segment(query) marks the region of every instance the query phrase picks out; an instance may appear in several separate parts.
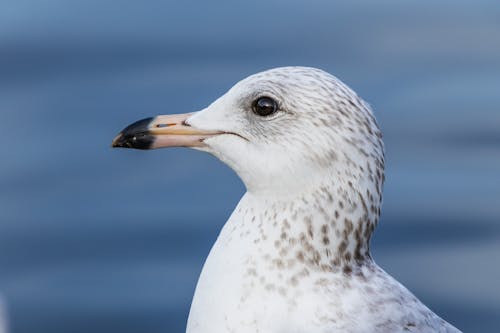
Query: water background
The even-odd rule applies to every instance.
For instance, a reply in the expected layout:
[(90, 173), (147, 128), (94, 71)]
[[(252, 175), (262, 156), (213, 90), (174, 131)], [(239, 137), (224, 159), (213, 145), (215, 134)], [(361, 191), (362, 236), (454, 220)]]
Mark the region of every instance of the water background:
[(302, 1), (127, 1), (20, 0), (0, 2), (0, 256), (0, 290), (7, 302), (13, 333), (114, 332), (183, 332), (193, 291), (204, 260), (220, 228), (245, 190), (231, 169), (207, 154), (183, 149), (143, 152), (110, 149), (110, 141), (119, 130), (130, 122), (151, 115), (200, 110), (246, 75), (277, 66), (304, 65), (319, 67), (338, 76), (372, 104), (385, 135), (387, 162), (385, 194), (381, 223), (371, 243), (375, 259), (436, 312), (466, 332), (500, 332), (500, 58), (500, 2), (496, 1)]

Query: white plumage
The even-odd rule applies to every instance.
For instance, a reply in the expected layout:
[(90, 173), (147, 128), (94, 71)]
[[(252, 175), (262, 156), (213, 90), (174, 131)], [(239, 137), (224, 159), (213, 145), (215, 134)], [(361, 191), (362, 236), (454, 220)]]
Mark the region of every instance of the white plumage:
[(196, 289), (187, 325), (187, 333), (333, 333), (460, 332), (431, 311), (404, 287), (377, 266), (370, 255), (369, 240), (379, 218), (384, 178), (384, 150), (381, 133), (369, 106), (350, 89), (336, 78), (321, 70), (303, 67), (283, 67), (256, 74), (241, 81), (204, 110), (193, 114), (162, 116), (141, 120), (127, 127), (113, 140), (113, 146), (144, 149), (177, 146), (193, 147), (211, 153), (235, 170), (248, 190), (223, 228), (206, 261)]
[[(201, 274), (191, 308), (187, 329), (187, 333), (248, 333), (421, 332), (460, 332), (431, 311), (404, 287), (375, 264), (369, 253), (369, 238), (379, 219), (384, 168), (383, 146), (380, 131), (368, 105), (336, 78), (318, 69), (298, 67), (275, 68), (252, 76), (240, 82), (206, 109), (187, 120), (189, 124), (198, 128), (235, 132), (247, 140), (234, 136), (218, 136), (205, 140), (206, 145), (203, 149), (217, 156), (235, 170), (244, 182), (248, 190), (227, 222), (212, 249)], [(278, 102), (280, 111), (268, 118), (257, 117), (251, 110), (251, 102), (259, 96), (270, 96)]]

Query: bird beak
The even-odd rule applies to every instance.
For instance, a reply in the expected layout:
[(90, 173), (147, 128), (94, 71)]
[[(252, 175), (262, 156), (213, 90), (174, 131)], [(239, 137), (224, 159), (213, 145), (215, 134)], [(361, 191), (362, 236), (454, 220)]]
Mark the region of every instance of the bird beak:
[(206, 138), (224, 133), (220, 131), (206, 130), (199, 129), (191, 126), (187, 123), (188, 119), (196, 113), (187, 113), (189, 114), (162, 115), (152, 118), (147, 118), (136, 122), (130, 125), (120, 132), (115, 138), (112, 143), (112, 147), (142, 149), (151, 149), (167, 147), (201, 147), (205, 144), (203, 142)]

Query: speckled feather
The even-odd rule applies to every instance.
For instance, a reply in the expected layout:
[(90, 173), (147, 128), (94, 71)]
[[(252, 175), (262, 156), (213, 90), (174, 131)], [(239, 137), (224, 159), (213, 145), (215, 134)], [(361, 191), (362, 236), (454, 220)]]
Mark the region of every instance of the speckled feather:
[[(217, 136), (206, 140), (204, 150), (212, 153), (235, 170), (247, 187), (247, 191), (223, 228), (206, 261), (197, 286), (188, 321), (187, 333), (257, 332), (262, 333), (460, 332), (431, 311), (403, 286), (376, 265), (369, 252), (369, 240), (379, 220), (384, 178), (384, 150), (381, 132), (369, 106), (337, 78), (319, 69), (300, 67), (282, 67), (256, 74), (241, 81), (210, 106), (188, 119), (188, 123), (198, 128), (222, 130), (239, 134)], [(252, 112), (252, 101), (261, 96), (273, 97), (279, 103), (279, 111), (268, 117), (259, 117)]]

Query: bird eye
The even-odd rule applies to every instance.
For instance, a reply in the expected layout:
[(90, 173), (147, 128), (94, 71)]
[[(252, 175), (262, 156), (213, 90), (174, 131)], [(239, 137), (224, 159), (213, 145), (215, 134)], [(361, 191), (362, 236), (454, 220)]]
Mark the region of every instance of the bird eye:
[(254, 101), (252, 108), (254, 113), (260, 116), (268, 116), (274, 113), (278, 110), (278, 106), (277, 102), (273, 99), (269, 97), (261, 97)]

